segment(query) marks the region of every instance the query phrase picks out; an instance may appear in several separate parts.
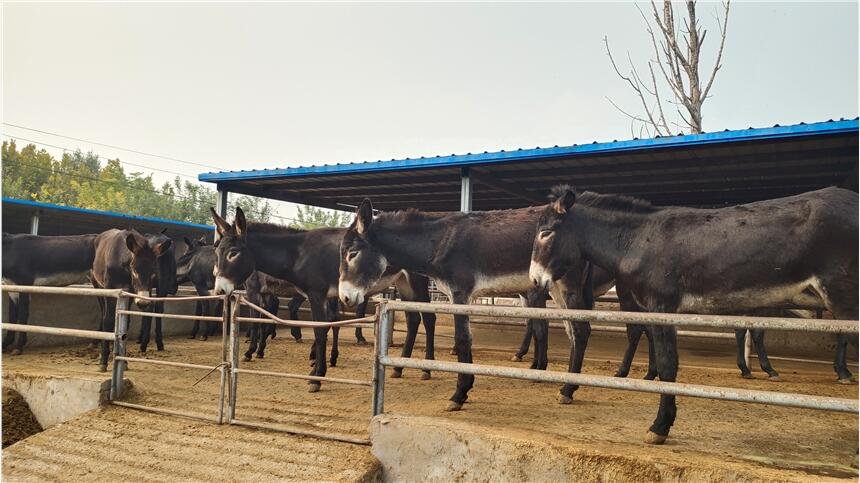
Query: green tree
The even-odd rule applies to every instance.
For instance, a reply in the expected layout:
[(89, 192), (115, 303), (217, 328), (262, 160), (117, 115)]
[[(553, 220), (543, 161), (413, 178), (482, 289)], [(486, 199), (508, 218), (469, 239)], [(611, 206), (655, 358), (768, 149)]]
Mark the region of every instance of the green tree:
[(311, 206), (301, 205), (298, 207), (297, 216), (294, 225), (303, 229), (309, 229), (325, 227), (343, 227), (349, 225), (352, 220), (352, 214), (345, 212), (324, 209)]

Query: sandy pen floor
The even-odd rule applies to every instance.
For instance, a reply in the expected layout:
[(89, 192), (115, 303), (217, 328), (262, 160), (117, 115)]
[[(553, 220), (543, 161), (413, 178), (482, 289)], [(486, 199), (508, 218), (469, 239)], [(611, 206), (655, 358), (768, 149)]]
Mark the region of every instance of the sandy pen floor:
[[(678, 418), (666, 445), (655, 447), (641, 442), (657, 411), (658, 395), (583, 387), (575, 394), (573, 405), (557, 404), (558, 385), (479, 376), (462, 412), (444, 412), (455, 385), (456, 374), (434, 373), (431, 380), (422, 381), (420, 371), (406, 370), (402, 379), (386, 378), (385, 411), (430, 416), (470, 423), (489, 430), (530, 435), (533, 439), (592, 448), (642, 458), (677, 462), (739, 465), (764, 478), (830, 476), (856, 479), (858, 415), (679, 397)], [(240, 375), (237, 418), (255, 421), (270, 421), (366, 436), (370, 413), (370, 388), (325, 383), (319, 393), (308, 393), (306, 382), (251, 375)], [(858, 397), (858, 387), (837, 385), (830, 366), (776, 361), (784, 382), (767, 382), (762, 372), (754, 370), (755, 380), (743, 380), (734, 366), (733, 343), (715, 341), (712, 350), (685, 350), (682, 338), (679, 382), (852, 398)], [(217, 373), (193, 386), (202, 373), (194, 370), (132, 364), (127, 374), (137, 388), (128, 401), (149, 405), (214, 414), (218, 391)], [(4, 359), (4, 370), (96, 372), (95, 352), (81, 347), (28, 352), (18, 357)], [(473, 327), (475, 362), (525, 368), (529, 364), (509, 361), (521, 337), (521, 330)], [(244, 368), (305, 373), (310, 369), (307, 360), (310, 343), (296, 344), (285, 329), (270, 343), (265, 358), (241, 364)], [(201, 341), (176, 338), (167, 340), (164, 352), (150, 352), (146, 357), (215, 365), (220, 355), (220, 340)], [(355, 345), (351, 329), (342, 331), (340, 361), (327, 375), (370, 380), (373, 347)], [(596, 333), (590, 342), (584, 373), (612, 375), (624, 345), (621, 337)], [(552, 330), (549, 370), (566, 370), (569, 346), (563, 330)], [(439, 323), (436, 359), (455, 360), (450, 354), (452, 327), (447, 323)], [(643, 377), (647, 352), (644, 341), (630, 377)], [(115, 408), (105, 412), (115, 418), (131, 410)], [(414, 354), (423, 356), (423, 335)], [(129, 355), (137, 355), (132, 344)]]

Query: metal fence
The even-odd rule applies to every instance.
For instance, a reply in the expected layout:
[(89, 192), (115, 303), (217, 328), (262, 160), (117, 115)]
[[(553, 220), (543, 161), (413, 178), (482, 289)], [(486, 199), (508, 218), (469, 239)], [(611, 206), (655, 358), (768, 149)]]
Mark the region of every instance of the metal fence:
[(796, 394), (669, 382), (638, 380), (585, 374), (415, 359), (388, 356), (390, 329), (393, 325), (395, 311), (431, 312), (458, 315), (599, 322), (617, 325), (630, 323), (682, 327), (701, 327), (727, 329), (750, 329), (754, 328), (835, 333), (858, 334), (858, 321), (772, 317), (728, 316), (575, 310), (516, 307), (503, 307), (487, 305), (458, 305), (395, 301), (383, 301), (379, 308), (379, 326), (376, 332), (377, 356), (374, 362), (374, 392), (371, 412), (376, 416), (384, 411), (385, 366), (398, 367), (569, 384), (645, 392), (804, 408), (857, 413), (859, 400)]

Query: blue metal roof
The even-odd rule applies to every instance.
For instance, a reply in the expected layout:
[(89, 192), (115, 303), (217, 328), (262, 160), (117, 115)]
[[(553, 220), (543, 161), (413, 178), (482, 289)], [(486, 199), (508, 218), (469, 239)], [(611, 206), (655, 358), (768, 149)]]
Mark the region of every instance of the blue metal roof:
[(210, 231), (214, 230), (214, 226), (186, 222), (156, 217), (131, 215), (114, 212), (81, 208), (54, 204), (13, 198), (2, 197), (2, 205), (13, 205), (32, 208), (40, 210), (52, 210), (77, 214), (92, 215), (120, 219), (127, 223), (143, 223), (163, 225), (168, 225), (178, 227)]
[(753, 128), (663, 137), (584, 144), (559, 147), (524, 149), (455, 155), (383, 160), (370, 162), (333, 164), (284, 168), (201, 173), (198, 177), (200, 181), (216, 183), (220, 182), (315, 175), (360, 173), (442, 167), (463, 167), (564, 156), (587, 155), (633, 151), (726, 143), (735, 143), (759, 140), (792, 138), (858, 132), (858, 118), (846, 120), (830, 121), (761, 128)]
[(219, 188), (232, 192), (336, 209), (348, 209), (366, 198), (372, 199), (376, 208), (390, 210), (411, 207), (431, 211), (459, 210), (461, 171), (468, 168), (473, 185), (473, 207), (477, 210), (512, 208), (543, 203), (550, 187), (561, 182), (571, 183), (583, 189), (641, 197), (659, 205), (720, 206), (789, 195), (833, 185), (854, 187), (857, 183), (858, 121), (853, 119), (662, 137), (554, 147), (387, 160), (369, 162), (200, 174), (200, 181), (217, 183)]

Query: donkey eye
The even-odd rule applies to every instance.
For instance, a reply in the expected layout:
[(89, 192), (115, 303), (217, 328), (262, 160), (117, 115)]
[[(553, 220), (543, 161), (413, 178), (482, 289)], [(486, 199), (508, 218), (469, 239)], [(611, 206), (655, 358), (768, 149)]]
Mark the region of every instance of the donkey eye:
[(239, 250), (233, 249), (229, 251), (228, 252), (226, 257), (228, 261), (231, 261), (236, 258), (239, 254)]
[(356, 251), (352, 251), (347, 254), (347, 261), (352, 261), (358, 254), (358, 252)]
[(553, 231), (551, 230), (541, 230), (540, 234), (539, 235), (541, 239), (547, 238), (548, 237), (553, 234)]

